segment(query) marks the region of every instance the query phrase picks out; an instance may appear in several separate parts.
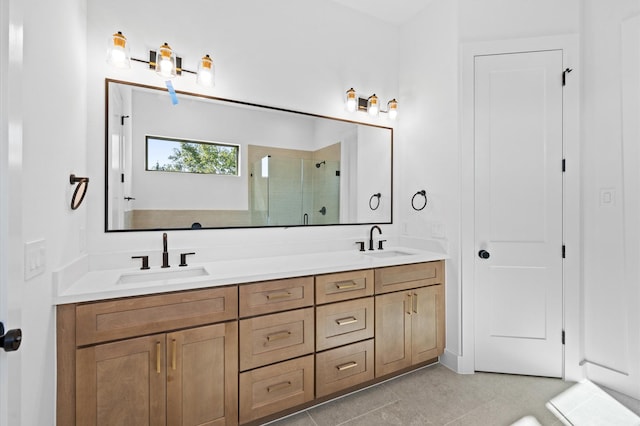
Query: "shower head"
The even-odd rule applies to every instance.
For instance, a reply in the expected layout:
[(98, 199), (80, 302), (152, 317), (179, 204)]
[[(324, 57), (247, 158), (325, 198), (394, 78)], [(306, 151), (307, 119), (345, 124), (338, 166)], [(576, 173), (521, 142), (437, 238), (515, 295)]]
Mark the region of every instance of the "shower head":
[(321, 165), (326, 164), (326, 161), (322, 161), (320, 162), (315, 164), (316, 168), (320, 168)]

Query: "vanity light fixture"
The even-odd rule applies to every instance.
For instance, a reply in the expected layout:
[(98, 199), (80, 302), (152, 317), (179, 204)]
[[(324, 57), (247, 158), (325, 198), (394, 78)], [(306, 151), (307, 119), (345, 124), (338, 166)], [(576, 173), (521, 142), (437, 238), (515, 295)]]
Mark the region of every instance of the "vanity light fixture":
[(113, 34), (108, 41), (107, 54), (107, 62), (111, 65), (117, 68), (130, 68), (130, 62), (129, 49), (126, 37), (119, 31)]
[[(149, 54), (156, 57), (153, 60), (155, 63), (154, 69), (160, 76), (166, 79), (174, 78), (177, 74), (176, 63), (176, 58), (170, 46), (165, 42), (159, 49), (157, 54), (154, 52)], [(153, 58), (150, 55), (150, 66)]]
[(208, 54), (201, 58), (198, 66), (197, 77), (197, 83), (205, 87), (214, 87), (214, 75), (215, 77), (213, 61)]
[(181, 75), (183, 72), (196, 75), (196, 82), (200, 85), (206, 87), (214, 87), (214, 68), (213, 61), (208, 54), (202, 57), (198, 65), (197, 72), (182, 68), (182, 58), (175, 55), (175, 54), (167, 42), (159, 47), (158, 51), (149, 51), (149, 60), (145, 60), (129, 57), (129, 49), (126, 37), (119, 30), (109, 38), (107, 53), (107, 62), (111, 65), (118, 68), (130, 68), (130, 60), (148, 64), (150, 69), (156, 71), (163, 79), (168, 80)]
[(389, 119), (394, 120), (397, 118), (398, 110), (398, 101), (394, 98), (387, 103), (387, 109), (383, 111), (380, 107), (380, 102), (378, 97), (374, 94), (366, 98), (358, 97), (354, 89), (352, 88), (346, 91), (346, 109), (350, 112), (360, 111), (367, 112), (370, 116), (374, 117), (379, 115), (379, 113), (383, 113), (388, 114)]

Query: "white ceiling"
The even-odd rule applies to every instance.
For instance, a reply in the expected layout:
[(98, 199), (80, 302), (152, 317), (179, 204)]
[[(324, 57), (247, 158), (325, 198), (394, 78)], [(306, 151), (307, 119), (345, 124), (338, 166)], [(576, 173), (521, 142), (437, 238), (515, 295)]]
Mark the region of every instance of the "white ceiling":
[(401, 24), (411, 19), (414, 15), (422, 10), (431, 0), (332, 0), (334, 2), (372, 16), (395, 25)]

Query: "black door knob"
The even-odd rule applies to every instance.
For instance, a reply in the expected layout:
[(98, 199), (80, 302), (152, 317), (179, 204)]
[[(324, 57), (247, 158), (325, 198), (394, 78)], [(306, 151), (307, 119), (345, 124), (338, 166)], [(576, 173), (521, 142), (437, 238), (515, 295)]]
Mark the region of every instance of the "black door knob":
[(7, 352), (16, 351), (20, 346), (22, 338), (22, 332), (20, 329), (16, 329), (8, 330), (5, 335), (4, 329), (4, 325), (0, 322), (0, 346)]
[(490, 253), (487, 251), (483, 249), (478, 252), (478, 256), (482, 259), (488, 259), (490, 257)]

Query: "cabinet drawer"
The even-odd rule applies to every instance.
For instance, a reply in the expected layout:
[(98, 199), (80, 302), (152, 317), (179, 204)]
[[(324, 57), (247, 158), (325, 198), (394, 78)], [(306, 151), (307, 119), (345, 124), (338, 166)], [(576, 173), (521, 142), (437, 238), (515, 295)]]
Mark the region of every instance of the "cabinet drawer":
[(78, 346), (154, 333), (235, 319), (237, 318), (237, 286), (232, 286), (139, 297), (76, 305), (76, 337)]
[(305, 307), (313, 305), (313, 277), (302, 277), (300, 278), (287, 279), (241, 285), (239, 289), (239, 311), (241, 317), (246, 317), (287, 310)]
[(240, 422), (245, 423), (304, 403), (314, 399), (314, 358), (312, 354), (304, 357), (279, 363), (240, 374), (239, 380), (240, 384)]
[(366, 341), (357, 343), (320, 353), (316, 355), (316, 397), (322, 397), (333, 393), (356, 385), (374, 379), (374, 341), (371, 339)]
[(316, 350), (319, 351), (374, 337), (374, 301), (373, 297), (366, 298), (320, 306), (316, 307)]
[(373, 287), (374, 275), (372, 270), (360, 270), (354, 271), (316, 276), (316, 303), (321, 304), (350, 299), (373, 295)]
[(381, 268), (375, 270), (375, 290), (376, 294), (384, 293), (431, 285), (444, 283), (444, 269), (443, 267), (444, 261), (436, 261), (432, 262), (404, 265)]
[(306, 308), (297, 310), (240, 320), (240, 367), (242, 371), (312, 353), (314, 349), (314, 308)]

